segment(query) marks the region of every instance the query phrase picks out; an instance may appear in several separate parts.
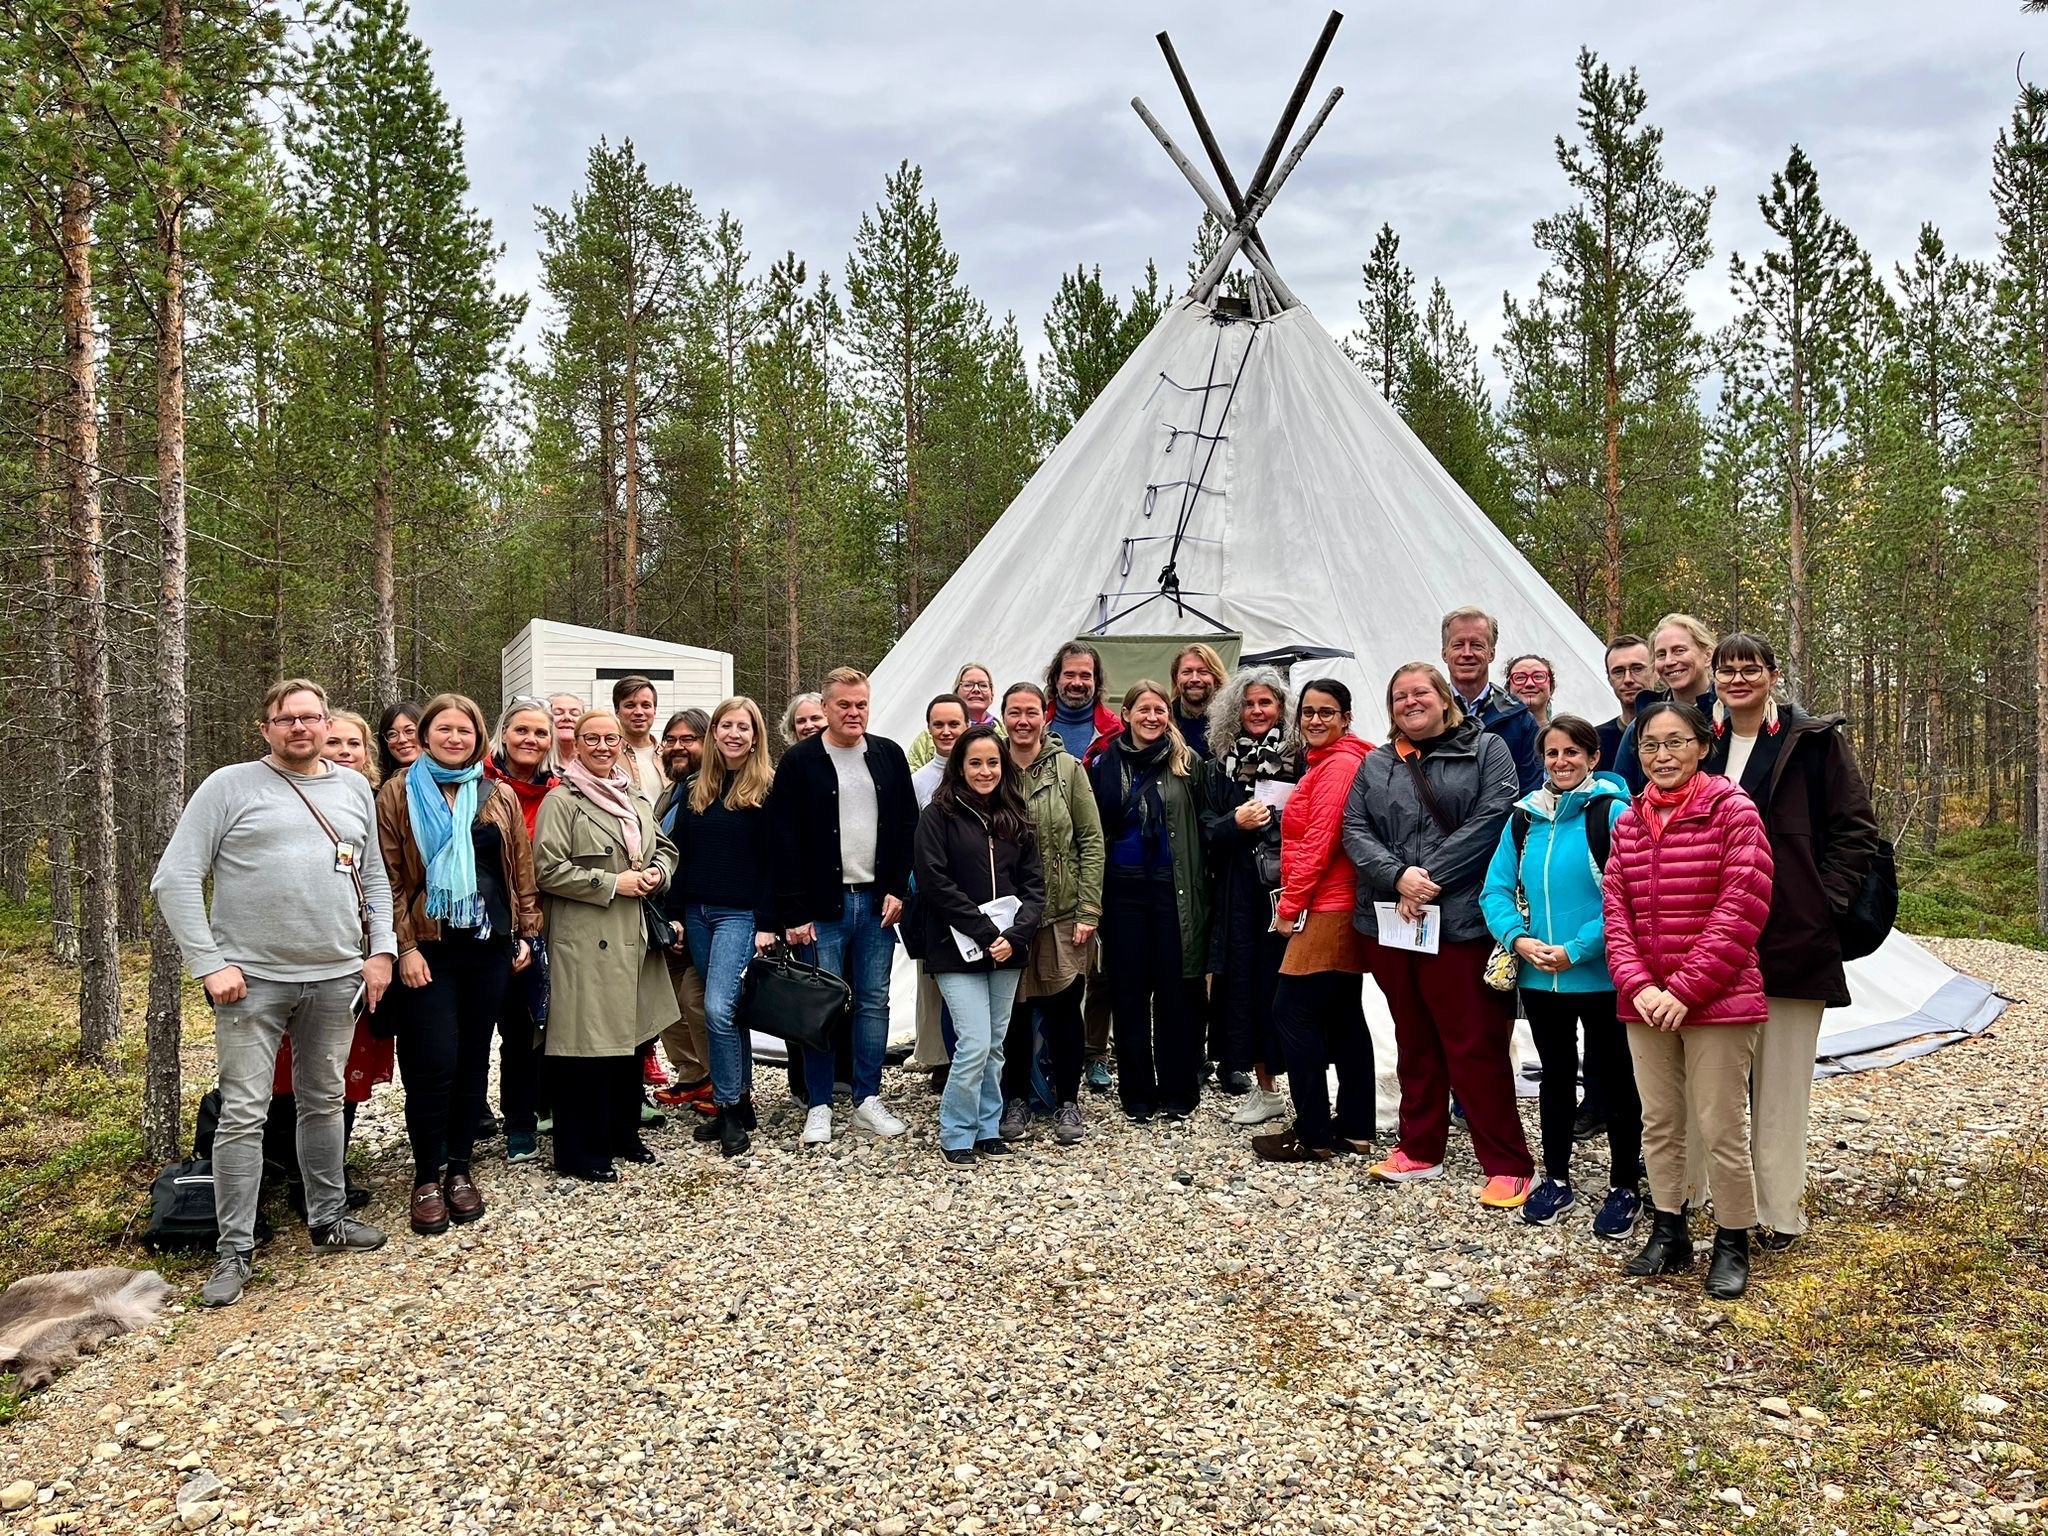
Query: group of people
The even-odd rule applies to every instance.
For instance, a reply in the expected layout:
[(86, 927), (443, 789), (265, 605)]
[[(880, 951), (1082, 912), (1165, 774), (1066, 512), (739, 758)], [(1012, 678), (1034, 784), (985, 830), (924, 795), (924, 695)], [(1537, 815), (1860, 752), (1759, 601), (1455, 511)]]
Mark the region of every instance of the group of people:
[[(1708, 1291), (1740, 1294), (1753, 1230), (1779, 1245), (1803, 1232), (1807, 1098), (1822, 1007), (1847, 1000), (1836, 928), (1876, 849), (1876, 826), (1839, 717), (1811, 717), (1783, 697), (1769, 644), (1676, 615), (1606, 650), (1617, 714), (1601, 724), (1553, 709), (1557, 670), (1540, 655), (1515, 656), (1495, 684), (1496, 621), (1471, 607), (1444, 616), (1440, 661), (1404, 664), (1386, 684), (1387, 738), (1360, 734), (1348, 685), (1226, 663), (1198, 642), (1110, 705), (1102, 656), (1083, 639), (1061, 646), (1039, 679), (998, 686), (987, 666), (963, 665), (907, 748), (869, 731), (869, 679), (840, 667), (784, 711), (778, 761), (760, 707), (742, 696), (656, 724), (654, 684), (627, 676), (604, 708), (570, 696), (512, 699), (494, 726), (459, 693), (387, 710), (375, 731), (305, 678), (278, 682), (263, 700), (264, 758), (217, 770), (192, 795), (152, 889), (216, 1015), (222, 1104), (213, 1152), (221, 1244), (205, 1302), (234, 1302), (249, 1275), (266, 1117), (289, 1092), (311, 1244), (321, 1254), (382, 1246), (342, 1168), (354, 1106), (398, 1068), (414, 1170), (409, 1225), (429, 1236), (484, 1214), (474, 1165), (494, 1041), (508, 1159), (533, 1160), (548, 1130), (560, 1173), (609, 1183), (619, 1161), (653, 1161), (641, 1129), (668, 1107), (695, 1111), (694, 1137), (736, 1157), (759, 1130), (741, 984), (757, 953), (786, 945), (848, 983), (852, 1018), (838, 1049), (791, 1051), (806, 1146), (833, 1139), (835, 1084), (849, 1088), (853, 1128), (883, 1138), (907, 1129), (882, 1098), (892, 967), (899, 942), (920, 969), (916, 1055), (938, 1095), (938, 1151), (955, 1165), (1004, 1156), (1042, 1114), (1061, 1146), (1084, 1140), (1083, 1088), (1110, 1089), (1132, 1123), (1186, 1119), (1212, 1079), (1247, 1128), (1257, 1157), (1294, 1163), (1376, 1153), (1375, 1070), (1362, 979), (1384, 993), (1398, 1042), (1399, 1131), (1370, 1174), (1393, 1184), (1441, 1177), (1453, 1121), (1463, 1120), (1485, 1179), (1478, 1199), (1544, 1225), (1575, 1203), (1574, 1143), (1605, 1133), (1610, 1155), (1594, 1231), (1621, 1240), (1638, 1229), (1647, 1177), (1652, 1229), (1630, 1273), (1677, 1271), (1691, 1260), (1686, 1212), (1711, 1204), (1717, 1229)], [(1511, 1042), (1518, 1000), (1541, 1056), (1539, 1180), (1516, 1105)]]

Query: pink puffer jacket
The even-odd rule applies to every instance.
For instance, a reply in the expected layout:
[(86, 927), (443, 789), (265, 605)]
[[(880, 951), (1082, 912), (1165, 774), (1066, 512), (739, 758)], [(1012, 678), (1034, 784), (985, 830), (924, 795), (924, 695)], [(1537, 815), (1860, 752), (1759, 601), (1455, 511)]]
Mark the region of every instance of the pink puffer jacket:
[(1769, 912), (1774, 863), (1763, 823), (1748, 795), (1726, 777), (1702, 774), (1692, 799), (1671, 818), (1660, 839), (1651, 835), (1646, 801), (1638, 800), (1616, 821), (1604, 883), (1605, 939), (1621, 1018), (1642, 1023), (1632, 999), (1645, 987), (1660, 986), (1689, 1006), (1685, 1025), (1759, 1023), (1768, 1016), (1756, 945)]

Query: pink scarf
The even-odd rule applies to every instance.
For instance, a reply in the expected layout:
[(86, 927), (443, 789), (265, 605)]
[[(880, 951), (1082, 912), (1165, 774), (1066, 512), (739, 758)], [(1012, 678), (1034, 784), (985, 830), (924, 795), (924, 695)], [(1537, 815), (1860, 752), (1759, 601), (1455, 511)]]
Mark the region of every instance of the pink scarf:
[(1705, 775), (1697, 772), (1685, 784), (1674, 790), (1665, 790), (1653, 783), (1647, 784), (1642, 799), (1645, 808), (1645, 817), (1653, 842), (1660, 841), (1671, 819), (1689, 804), (1696, 794)]
[(638, 809), (631, 795), (631, 785), (622, 767), (615, 764), (610, 776), (600, 780), (578, 757), (565, 765), (561, 773), (563, 781), (575, 786), (595, 807), (609, 814), (619, 822), (629, 861), (637, 863), (641, 850), (641, 833)]

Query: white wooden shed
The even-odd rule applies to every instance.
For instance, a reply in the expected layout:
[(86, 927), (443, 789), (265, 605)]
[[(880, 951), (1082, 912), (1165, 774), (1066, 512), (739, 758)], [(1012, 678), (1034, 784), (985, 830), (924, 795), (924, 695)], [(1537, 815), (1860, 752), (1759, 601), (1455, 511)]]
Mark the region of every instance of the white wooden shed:
[(533, 619), (501, 651), (501, 707), (516, 695), (546, 697), (560, 693), (574, 694), (590, 705), (610, 705), (612, 685), (621, 677), (638, 673), (652, 680), (657, 694), (657, 724), (674, 710), (691, 707), (711, 708), (733, 693), (733, 658), (727, 652), (554, 621)]

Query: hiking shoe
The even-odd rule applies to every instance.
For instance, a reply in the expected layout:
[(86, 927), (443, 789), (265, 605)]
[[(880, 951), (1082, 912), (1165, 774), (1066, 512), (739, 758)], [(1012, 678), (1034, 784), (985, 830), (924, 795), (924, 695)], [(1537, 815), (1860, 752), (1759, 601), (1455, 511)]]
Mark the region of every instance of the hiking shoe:
[(1112, 1078), (1109, 1066), (1106, 1061), (1098, 1059), (1088, 1063), (1085, 1072), (1085, 1083), (1090, 1090), (1097, 1093), (1107, 1093), (1112, 1085)]
[(206, 1307), (219, 1307), (231, 1305), (238, 1301), (251, 1274), (251, 1265), (248, 1257), (240, 1255), (227, 1255), (219, 1258), (210, 1277), (201, 1289), (199, 1302)]
[(1276, 1091), (1260, 1088), (1255, 1085), (1244, 1097), (1244, 1101), (1231, 1116), (1231, 1123), (1240, 1126), (1258, 1125), (1285, 1115), (1290, 1107), (1287, 1096)]
[(1606, 1126), (1604, 1119), (1590, 1110), (1582, 1107), (1576, 1115), (1572, 1129), (1572, 1137), (1575, 1142), (1582, 1143), (1592, 1141), (1605, 1134)]
[(370, 1224), (345, 1216), (332, 1223), (310, 1231), (311, 1245), (315, 1253), (336, 1253), (352, 1251), (373, 1251), (384, 1246), (387, 1240), (382, 1230)]
[(507, 1133), (507, 1163), (518, 1164), (536, 1161), (538, 1157), (537, 1135), (533, 1133)]
[(907, 1129), (906, 1123), (891, 1113), (878, 1095), (871, 1095), (855, 1106), (853, 1113), (854, 1128), (878, 1137), (887, 1138), (903, 1134)]
[(1522, 1210), (1522, 1219), (1529, 1225), (1545, 1226), (1553, 1224), (1564, 1211), (1575, 1203), (1575, 1194), (1569, 1183), (1559, 1180), (1545, 1179), (1527, 1194)]
[(1523, 1207), (1530, 1198), (1532, 1179), (1528, 1177), (1497, 1176), (1490, 1177), (1477, 1193), (1482, 1206), (1495, 1209), (1513, 1209)]
[(1610, 1240), (1624, 1240), (1632, 1234), (1643, 1206), (1642, 1197), (1634, 1186), (1617, 1186), (1612, 1188), (1594, 1218), (1593, 1229), (1596, 1236)]
[(1413, 1159), (1398, 1146), (1390, 1156), (1368, 1169), (1372, 1178), (1385, 1182), (1396, 1183), (1417, 1182), (1439, 1179), (1443, 1173), (1442, 1163), (1425, 1164)]
[(1026, 1135), (1029, 1127), (1030, 1112), (1027, 1102), (1023, 1098), (1014, 1098), (1006, 1101), (999, 1123), (998, 1134), (1004, 1140), (1020, 1140)]
[(1061, 1145), (1074, 1145), (1085, 1138), (1085, 1124), (1077, 1104), (1070, 1101), (1061, 1104), (1057, 1112), (1054, 1132), (1056, 1142)]
[(833, 1135), (832, 1112), (830, 1106), (816, 1106), (808, 1110), (800, 1140), (802, 1145), (821, 1145), (831, 1142)]

